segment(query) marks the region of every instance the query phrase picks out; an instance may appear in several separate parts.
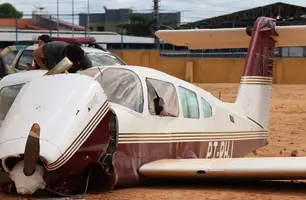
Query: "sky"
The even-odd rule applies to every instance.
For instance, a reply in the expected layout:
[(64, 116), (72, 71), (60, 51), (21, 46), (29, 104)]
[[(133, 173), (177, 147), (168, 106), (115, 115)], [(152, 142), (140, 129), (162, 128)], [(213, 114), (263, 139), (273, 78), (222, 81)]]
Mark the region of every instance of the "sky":
[[(250, 8), (269, 4), (277, 2), (281, 2), (298, 5), (306, 7), (306, 0), (235, 0), (159, 0), (160, 12), (174, 12), (181, 11), (181, 23), (191, 22), (203, 19)], [(153, 7), (153, 0), (89, 0), (89, 9), (91, 13), (105, 12), (103, 6), (105, 6), (109, 9), (130, 8), (134, 10), (134, 12), (150, 12)], [(18, 10), (22, 11), (26, 15), (30, 16), (33, 10), (38, 6), (45, 7), (44, 11), (47, 11), (52, 14), (56, 15), (57, 11), (57, 0), (0, 0), (0, 3), (11, 2)], [(72, 14), (72, 0), (58, 0), (59, 4), (59, 13), (62, 19), (72, 21), (72, 16), (64, 16), (64, 14)], [(87, 12), (87, 4), (88, 0), (74, 0), (74, 13), (77, 14), (81, 12)], [(75, 17), (75, 22), (78, 22), (78, 17)]]

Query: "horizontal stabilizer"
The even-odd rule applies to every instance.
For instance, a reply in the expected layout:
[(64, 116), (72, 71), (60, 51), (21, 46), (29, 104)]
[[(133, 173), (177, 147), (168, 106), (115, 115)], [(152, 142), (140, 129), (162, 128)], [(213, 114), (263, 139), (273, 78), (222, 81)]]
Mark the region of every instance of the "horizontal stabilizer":
[[(157, 37), (168, 43), (178, 46), (188, 46), (189, 49), (206, 49), (239, 48), (248, 48), (250, 41), (250, 36), (248, 36), (246, 32), (246, 28), (222, 28), (218, 29), (197, 29), (175, 30), (160, 30), (155, 33)], [(275, 38), (277, 42), (276, 46), (286, 47), (287, 46), (306, 46), (306, 26), (276, 26), (276, 31), (279, 36)]]
[(306, 179), (306, 157), (270, 157), (254, 158), (248, 157), (250, 158), (235, 158), (213, 159), (167, 159), (155, 161), (144, 165), (139, 169), (141, 174), (149, 178), (158, 178), (171, 179), (175, 178), (186, 179), (193, 179), (230, 178), (236, 179), (237, 178), (260, 180), (281, 180), (302, 179)]

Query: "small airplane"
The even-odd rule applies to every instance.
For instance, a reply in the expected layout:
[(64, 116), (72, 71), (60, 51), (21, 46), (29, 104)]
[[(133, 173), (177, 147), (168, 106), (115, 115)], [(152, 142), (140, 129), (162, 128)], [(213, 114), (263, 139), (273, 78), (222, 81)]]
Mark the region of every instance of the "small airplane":
[(165, 179), (246, 178), (263, 180), (306, 179), (306, 157), (267, 157), (263, 158), (243, 157), (268, 143), (268, 129), (270, 100), (273, 74), (273, 58), (276, 46), (306, 46), (306, 26), (294, 26), (278, 27), (274, 18), (259, 17), (252, 28), (177, 30), (163, 30), (155, 33), (158, 37), (172, 44), (186, 46), (192, 49), (215, 48), (244, 48), (249, 47), (244, 69), (235, 103), (223, 102), (208, 92), (192, 84), (151, 68), (136, 66), (110, 66), (94, 67), (74, 74), (64, 73), (72, 64), (66, 57), (52, 71), (36, 70), (6, 75), (0, 82), (0, 154), (2, 171), (0, 175), (3, 187), (13, 184), (18, 194), (31, 195), (40, 190), (44, 190), (62, 195), (67, 195), (81, 192), (110, 190), (116, 187), (124, 187), (139, 184), (155, 179)]

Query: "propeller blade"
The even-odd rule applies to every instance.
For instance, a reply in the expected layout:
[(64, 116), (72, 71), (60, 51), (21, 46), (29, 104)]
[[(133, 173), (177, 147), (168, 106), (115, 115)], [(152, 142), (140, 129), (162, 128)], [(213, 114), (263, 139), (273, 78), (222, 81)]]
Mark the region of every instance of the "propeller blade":
[(26, 144), (24, 155), (24, 173), (26, 176), (30, 176), (34, 174), (36, 169), (37, 162), (39, 158), (40, 150), (40, 142), (39, 144), (40, 138), (40, 126), (36, 123), (34, 123), (31, 128)]

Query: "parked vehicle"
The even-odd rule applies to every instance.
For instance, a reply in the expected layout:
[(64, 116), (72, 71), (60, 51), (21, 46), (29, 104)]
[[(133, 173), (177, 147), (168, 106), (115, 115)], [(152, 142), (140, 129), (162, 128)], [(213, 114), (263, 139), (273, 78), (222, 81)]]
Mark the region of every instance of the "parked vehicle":
[[(126, 65), (126, 63), (114, 54), (105, 50), (99, 45), (95, 43), (95, 39), (91, 37), (87, 38), (55, 38), (55, 37), (51, 39), (54, 41), (64, 41), (70, 43), (79, 44), (88, 56), (91, 61), (92, 61), (93, 67), (97, 66), (116, 65)], [(4, 57), (4, 61), (8, 68), (9, 74), (16, 73), (22, 71), (29, 70), (31, 65), (33, 65), (34, 61), (33, 52), (38, 46), (38, 44), (30, 45), (32, 46), (23, 45), (23, 43), (18, 43), (19, 45), (10, 46), (5, 48), (1, 53)]]
[(29, 46), (26, 45), (11, 45), (2, 50), (0, 54), (2, 55), (3, 60), (5, 64), (8, 69), (9, 74), (15, 73), (17, 72), (13, 66), (13, 63), (17, 61), (15, 60), (18, 59), (23, 51), (25, 49)]

